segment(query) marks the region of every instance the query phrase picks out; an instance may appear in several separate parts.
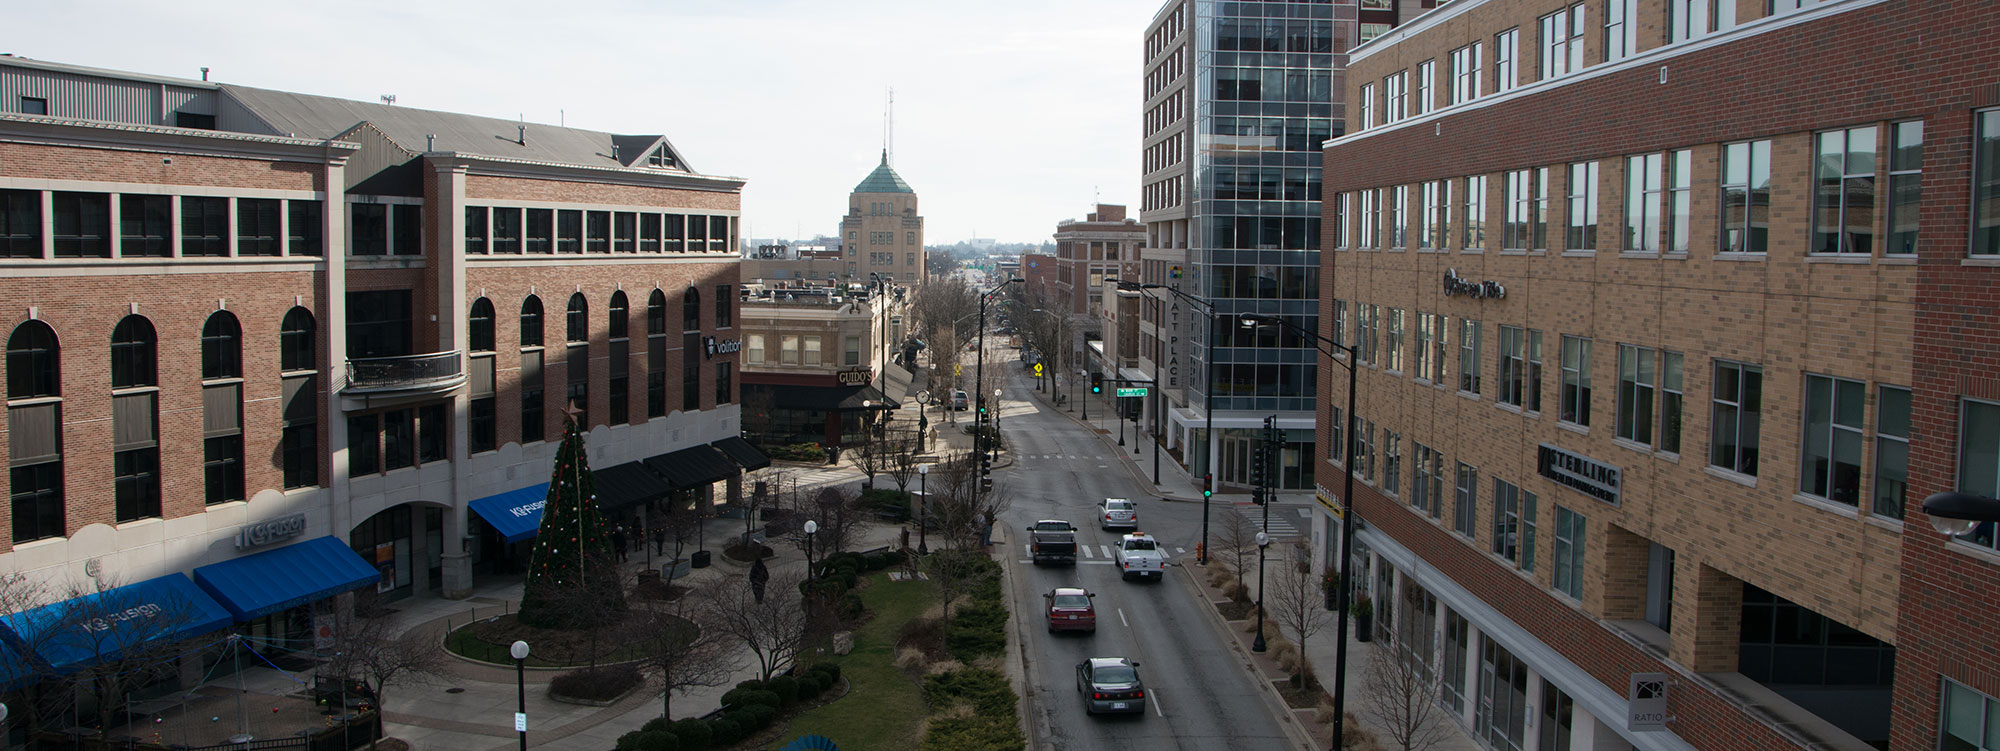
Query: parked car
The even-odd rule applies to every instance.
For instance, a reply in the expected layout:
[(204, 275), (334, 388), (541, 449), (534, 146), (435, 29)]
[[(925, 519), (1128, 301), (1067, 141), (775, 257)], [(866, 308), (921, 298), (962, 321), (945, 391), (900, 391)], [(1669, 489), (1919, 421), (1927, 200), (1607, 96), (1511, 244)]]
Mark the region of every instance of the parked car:
[(1121, 657), (1100, 657), (1083, 660), (1076, 666), (1078, 690), (1082, 696), (1087, 715), (1103, 712), (1145, 714), (1145, 691), (1137, 670), (1140, 664)]
[(953, 390), (950, 397), (949, 408), (954, 411), (963, 411), (970, 408), (970, 404), (969, 395), (963, 390)]
[(1048, 629), (1051, 633), (1068, 630), (1095, 633), (1094, 594), (1080, 588), (1057, 588), (1045, 594)]
[(1136, 530), (1138, 526), (1138, 517), (1136, 504), (1127, 499), (1115, 498), (1107, 498), (1098, 505), (1098, 513), (1101, 529), (1122, 528)]

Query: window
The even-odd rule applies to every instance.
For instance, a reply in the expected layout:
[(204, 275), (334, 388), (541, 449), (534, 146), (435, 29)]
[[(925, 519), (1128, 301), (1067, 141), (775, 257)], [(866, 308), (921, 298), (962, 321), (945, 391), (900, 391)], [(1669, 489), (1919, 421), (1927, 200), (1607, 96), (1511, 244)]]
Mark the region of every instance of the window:
[[(7, 341), (8, 430), (10, 435), (11, 498), (13, 519), (13, 540), (17, 543), (65, 534), (63, 513), (61, 404), (53, 400), (60, 396), (60, 351), (53, 329), (40, 320), (28, 320), (17, 326)], [(28, 400), (39, 400), (25, 404), (11, 404)]]
[(1636, 19), (1639, 0), (1607, 0), (1604, 30), (1604, 40), (1605, 60), (1608, 62), (1620, 60), (1637, 53), (1637, 31)]
[(1328, 443), (1329, 458), (1333, 463), (1344, 466), (1347, 462), (1347, 458), (1342, 452), (1356, 447), (1342, 443), (1348, 432), (1348, 425), (1345, 419), (1343, 410), (1339, 407), (1332, 407), (1329, 422), (1330, 439)]
[(205, 502), (211, 505), (226, 502), (244, 500), (243, 443), (241, 433), (229, 435), (211, 437), (204, 439), (204, 454)]
[(1477, 469), (1460, 461), (1457, 465), (1457, 478), (1452, 529), (1456, 532), (1469, 538), (1475, 535), (1474, 525), (1476, 515), (1477, 493)]
[(779, 365), (799, 365), (799, 337), (795, 335), (780, 335), (780, 356)]
[(1559, 420), (1581, 426), (1588, 426), (1590, 422), (1590, 361), (1591, 339), (1564, 335), (1561, 342), (1561, 365), (1562, 373), (1561, 398)]
[(488, 221), (489, 211), (488, 207), (468, 206), (464, 209), (465, 219), (464, 252), (468, 254), (487, 254), (489, 250), (489, 230)]
[(558, 210), (556, 214), (555, 252), (559, 254), (578, 254), (582, 253), (583, 217), (583, 210)]
[(664, 246), (666, 252), (681, 252), (683, 247), (686, 219), (685, 215), (671, 214), (662, 215), (664, 223)]
[(727, 362), (715, 364), (715, 401), (717, 405), (731, 403), (733, 398), (732, 364)]
[(1465, 177), (1465, 205), (1462, 223), (1464, 227), (1463, 240), (1463, 248), (1467, 251), (1477, 251), (1483, 247), (1483, 224), (1485, 216), (1484, 202), (1487, 186), (1487, 177), (1482, 175)]
[(1801, 448), (1800, 492), (1851, 506), (1859, 506), (1866, 384), (1860, 381), (1811, 374), (1807, 374), (1805, 381), (1804, 430)]
[(1909, 480), (1910, 429), (1911, 423), (1911, 390), (1901, 387), (1881, 386), (1878, 391), (1875, 443), (1875, 478), (1873, 496), (1874, 513), (1888, 518), (1903, 519)]
[(1770, 161), (1771, 141), (1725, 144), (1722, 155), (1721, 228), (1718, 244), (1721, 252), (1767, 253), (1770, 198)]
[(1619, 364), (1616, 431), (1617, 437), (1651, 446), (1653, 432), (1654, 404), (1657, 376), (1655, 370), (1655, 350), (1621, 343), (1618, 347)]
[(400, 256), (415, 256), (422, 255), (422, 206), (415, 204), (396, 204), (391, 207), (392, 242), (391, 253)]
[(816, 367), (823, 364), (821, 350), (822, 339), (818, 336), (805, 336), (802, 341), (803, 347), (802, 364), (809, 367)]
[(1377, 364), (1377, 348), (1379, 327), (1380, 307), (1372, 304), (1363, 304), (1356, 307), (1358, 331), (1355, 344), (1359, 362), (1372, 365)]
[(1346, 192), (1337, 193), (1333, 201), (1334, 205), (1332, 234), (1335, 249), (1343, 249), (1351, 247), (1351, 238), (1348, 233), (1349, 228), (1353, 226), (1350, 215), (1350, 204), (1351, 194)]
[(523, 252), (522, 209), (503, 207), (491, 208), (491, 249), (494, 254), (519, 254)]
[(691, 412), (700, 409), (700, 385), (699, 381), (701, 372), (700, 361), (696, 354), (700, 347), (700, 334), (696, 332), (684, 332), (683, 336), (682, 375), (682, 409)]
[(1471, 101), (1481, 95), (1482, 85), (1483, 44), (1477, 42), (1452, 51), (1450, 55), (1452, 83), (1452, 89), (1449, 104), (1457, 104)]
[(657, 288), (650, 293), (647, 311), (647, 417), (663, 417), (667, 412), (666, 393), (666, 352), (667, 332), (666, 313), (667, 303), (664, 291)]
[[(124, 194), (119, 197), (120, 209), (120, 252), (123, 257), (170, 257), (172, 252), (171, 204), (168, 196)], [(35, 254), (39, 256), (39, 242), (35, 248)]]
[[(41, 195), (40, 191), (0, 189), (0, 257), (13, 258), (38, 258), (42, 256)], [(158, 221), (162, 230), (166, 225), (164, 197), (160, 197), (161, 216)]]
[(550, 209), (525, 209), (524, 249), (527, 254), (549, 254), (553, 252), (554, 232), (554, 211)]
[(1661, 397), (1660, 402), (1660, 439), (1657, 445), (1660, 451), (1677, 454), (1681, 452), (1684, 394), (1683, 387), (1683, 354), (1664, 350), (1660, 354)]
[(1585, 6), (1580, 3), (1564, 10), (1559, 10), (1540, 19), (1541, 46), (1540, 65), (1540, 79), (1545, 80), (1581, 70), (1583, 66), (1585, 17)]
[[(350, 205), (350, 244), (352, 256), (382, 256), (388, 254), (388, 218), (386, 205), (376, 204), (355, 203)], [(186, 220), (185, 215), (182, 222), (185, 228)], [(183, 209), (185, 213), (186, 203), (184, 198)]]
[(1973, 147), (1974, 176), (1972, 201), (1974, 208), (1973, 234), (1970, 252), (1975, 255), (2000, 255), (2000, 110), (1989, 110), (1976, 114), (1976, 135)]
[(565, 411), (575, 410), (575, 415), (564, 419), (573, 419), (581, 429), (586, 430), (593, 424), (589, 413), (591, 406), (589, 391), (590, 375), (589, 345), (585, 343), (572, 343), (566, 348), (565, 367), (565, 388), (564, 397)]
[(109, 238), (110, 234), (108, 196), (104, 194), (64, 192), (52, 193), (54, 255), (59, 258), (110, 258)]
[(440, 403), (422, 406), (417, 409), (417, 459), (419, 464), (442, 461), (447, 457), (447, 437), (451, 431), (447, 416), (448, 405)]
[(612, 253), (635, 253), (635, 231), (637, 215), (632, 212), (617, 212), (613, 217), (613, 228)]
[(348, 462), (351, 476), (362, 476), (381, 473), (381, 438), (380, 417), (375, 414), (349, 416), (348, 449)]
[(1385, 329), (1386, 346), (1384, 350), (1387, 370), (1400, 373), (1403, 369), (1404, 311), (1399, 308), (1388, 308)]
[(1365, 189), (1360, 192), (1361, 201), (1358, 246), (1365, 249), (1379, 247), (1377, 235), (1381, 227), (1381, 216), (1379, 203), (1381, 199), (1381, 191), (1377, 189)]
[(287, 489), (316, 486), (318, 482), (319, 455), (317, 436), (318, 406), (316, 392), (316, 322), (311, 312), (301, 307), (293, 307), (282, 320), (280, 334), (280, 367), (282, 372), (291, 373), (282, 380), (282, 425), (280, 455), (283, 487)]
[(1383, 470), (1380, 488), (1385, 495), (1396, 496), (1399, 490), (1400, 474), (1402, 468), (1400, 453), (1400, 434), (1386, 429), (1382, 432), (1383, 452)]
[(1564, 248), (1571, 250), (1593, 250), (1596, 246), (1598, 199), (1598, 163), (1594, 161), (1569, 165), (1567, 227)]
[(1692, 173), (1691, 150), (1684, 150), (1669, 152), (1667, 162), (1666, 220), (1664, 228), (1667, 234), (1664, 244), (1665, 252), (1686, 254), (1689, 250), (1691, 218), (1691, 191)]
[(611, 219), (610, 212), (602, 211), (588, 211), (586, 217), (586, 252), (593, 253), (610, 253), (610, 225)]
[(1415, 355), (1416, 377), (1423, 380), (1430, 381), (1435, 368), (1433, 363), (1434, 351), (1433, 340), (1436, 314), (1418, 312), (1415, 345)]
[(323, 254), (322, 230), (322, 203), (315, 200), (288, 200), (287, 205), (288, 216), (287, 227), (287, 251), (290, 256), (319, 256)]
[(1408, 71), (1399, 71), (1384, 79), (1385, 98), (1384, 119), (1385, 123), (1398, 122), (1406, 117), (1408, 88)]
[(1668, 42), (1675, 43), (1690, 40), (1733, 27), (1735, 23), (1736, 0), (1669, 0), (1668, 5)]
[(1396, 185), (1392, 190), (1392, 202), (1390, 206), (1390, 230), (1389, 247), (1400, 249), (1408, 247), (1409, 229), (1409, 185)]
[(1939, 748), (1943, 751), (2000, 751), (2000, 702), (1950, 679), (1944, 679)]
[(541, 347), (544, 343), (543, 306), (538, 296), (531, 295), (524, 300), (519, 317), (519, 328), (520, 346), (525, 347)]
[(1523, 354), (1525, 339), (1523, 329), (1517, 326), (1501, 325), (1499, 329), (1499, 381), (1500, 391), (1496, 398), (1499, 403), (1517, 407), (1523, 406), (1526, 364)]
[(1373, 83), (1361, 85), (1359, 95), (1359, 110), (1357, 120), (1357, 130), (1365, 130), (1374, 126), (1375, 96), (1375, 87)]
[(1818, 134), (1816, 168), (1817, 185), (1811, 253), (1872, 253), (1874, 228), (1876, 127), (1867, 126)]
[(1451, 180), (1439, 180), (1422, 183), (1422, 208), (1418, 218), (1419, 248), (1444, 249), (1449, 247), (1450, 239), (1448, 234), (1451, 199)]
[(690, 287), (685, 291), (682, 303), (682, 332), (699, 332), (701, 328), (699, 317), (700, 313), (700, 294), (698, 288)]
[(240, 198), (236, 200), (237, 218), (237, 255), (242, 256), (277, 256), (281, 255), (280, 218), (281, 202), (276, 199), (262, 199)]
[(1495, 35), (1495, 93), (1503, 93), (1516, 87), (1519, 82), (1517, 66), (1518, 42), (1518, 29), (1510, 29)]
[(639, 235), (638, 252), (645, 253), (657, 253), (661, 251), (661, 214), (646, 213), (637, 215), (637, 219)]
[(14, 400), (60, 397), (60, 358), (56, 335), (47, 324), (37, 319), (21, 323), (10, 336), (7, 346), (8, 398)]
[(19, 105), (19, 113), (26, 115), (49, 115), (47, 97), (35, 97), (23, 95), (18, 97)]
[[(1544, 177), (1547, 170), (1523, 169), (1507, 173), (1504, 189), (1504, 202), (1505, 220), (1502, 227), (1502, 248), (1515, 250), (1540, 249), (1545, 247), (1544, 227), (1546, 208), (1546, 185), (1538, 185), (1538, 173)], [(1544, 240), (1540, 245), (1536, 240)]]
[(1757, 366), (1719, 360), (1715, 363), (1715, 374), (1711, 424), (1711, 465), (1750, 476), (1756, 477), (1761, 409), (1761, 369)]
[(1884, 253), (1906, 255), (1915, 253), (1920, 225), (1921, 174), (1923, 158), (1923, 121), (1907, 121), (1890, 125), (1888, 239)]
[[(115, 451), (113, 455), (114, 483), (114, 519), (120, 523), (162, 516), (162, 510), (159, 475), (159, 455), (156, 434), (150, 442), (142, 442), (134, 447)], [(148, 415), (139, 420), (157, 429), (157, 421)], [(149, 407), (154, 403), (149, 399), (142, 402)]]
[(1471, 628), (1469, 622), (1453, 610), (1447, 607), (1445, 611), (1444, 655), (1442, 659), (1443, 675), (1439, 682), (1443, 689), (1440, 701), (1454, 713), (1462, 714), (1466, 704), (1467, 671)]
[(13, 523), (12, 533), (14, 542), (19, 543), (65, 535), (62, 472), (63, 467), (59, 454), (53, 458), (27, 465), (17, 458), (10, 469), (10, 499)]
[(1537, 510), (1537, 499), (1534, 493), (1521, 490), (1518, 486), (1495, 477), (1493, 481), (1495, 506), (1492, 521), (1492, 552), (1508, 560), (1524, 571), (1532, 572), (1534, 568), (1535, 533)]
[[(844, 340), (842, 364), (846, 366), (855, 366), (860, 364), (861, 346), (861, 336), (847, 336)], [(762, 337), (756, 336), (757, 343), (761, 345)], [(761, 346), (758, 356), (761, 360)]]
[(732, 284), (717, 285), (715, 293), (716, 297), (715, 302), (716, 328), (729, 328), (733, 326), (733, 305), (737, 292), (737, 285)]
[(1542, 393), (1540, 389), (1543, 369), (1542, 331), (1530, 329), (1527, 333), (1527, 345), (1525, 387), (1525, 411), (1539, 413), (1542, 409)]
[(1481, 360), (1482, 328), (1481, 322), (1469, 319), (1460, 319), (1459, 354), (1459, 391), (1476, 395), (1481, 392)]
[(1556, 505), (1556, 526), (1553, 557), (1555, 566), (1553, 577), (1554, 588), (1574, 599), (1581, 599), (1582, 582), (1585, 569), (1585, 557), (1587, 546), (1585, 517), (1562, 506)]
[(573, 293), (567, 305), (565, 326), (566, 330), (565, 341), (571, 343), (587, 342), (589, 338), (587, 311), (588, 307), (587, 301), (581, 293)]
[(1661, 210), (1664, 186), (1664, 154), (1649, 154), (1627, 158), (1626, 225), (1624, 248), (1629, 251), (1659, 252), (1660, 247)]
[(1411, 112), (1412, 116), (1420, 116), (1432, 110), (1435, 105), (1435, 60), (1425, 60), (1417, 66), (1417, 77), (1412, 103)]
[(229, 203), (229, 198), (184, 196), (180, 199), (181, 209), (181, 243), (182, 255), (192, 257), (220, 257), (229, 255), (227, 222)]
[(240, 337), (240, 327), (235, 317), (227, 311), (219, 311), (210, 316), (205, 324), (201, 334), (202, 376), (203, 380), (238, 378), (242, 376)]
[(1430, 468), (1433, 452), (1430, 448), (1420, 443), (1413, 442), (1412, 489), (1409, 501), (1411, 506), (1421, 511), (1430, 511), (1434, 503), (1434, 494), (1441, 494), (1441, 489), (1432, 485)]
[(495, 316), (492, 304), (487, 298), (482, 297), (475, 300), (470, 307), (468, 333), (469, 348), (474, 352), (494, 352), (496, 347)]

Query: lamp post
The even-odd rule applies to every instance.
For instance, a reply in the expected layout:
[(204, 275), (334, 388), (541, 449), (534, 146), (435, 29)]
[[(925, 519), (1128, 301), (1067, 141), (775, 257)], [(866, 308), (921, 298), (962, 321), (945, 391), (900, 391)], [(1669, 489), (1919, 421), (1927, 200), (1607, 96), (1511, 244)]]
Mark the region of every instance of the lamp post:
[(1264, 571), (1265, 553), (1270, 540), (1266, 532), (1261, 531), (1256, 534), (1255, 540), (1258, 550), (1258, 559), (1259, 581), (1257, 608), (1257, 631), (1252, 646), (1252, 651), (1259, 653), (1265, 652), (1267, 647), (1263, 626), (1264, 622), (1264, 594), (1265, 580)]
[(515, 718), (515, 725), (519, 739), (520, 750), (527, 751), (527, 717), (525, 709), (525, 659), (530, 655), (530, 646), (526, 641), (516, 640), (510, 647), (509, 651), (517, 666), (517, 712)]
[(814, 564), (813, 557), (815, 536), (820, 526), (813, 520), (807, 520), (803, 525), (802, 529), (806, 534), (806, 553), (808, 560), (807, 578), (812, 580), (814, 573), (813, 568)]
[[(978, 415), (982, 417), (985, 413), (985, 397), (983, 392), (984, 340), (986, 329), (986, 312), (988, 300), (1010, 284), (1023, 281), (1020, 277), (1013, 277), (980, 294), (979, 298), (978, 349), (975, 376), (975, 386), (972, 392), (978, 404)], [(974, 447), (975, 455), (984, 457), (987, 444), (985, 433), (986, 427), (980, 419), (976, 417), (975, 443)], [(974, 492), (976, 500), (979, 490), (976, 484)]]
[[(1341, 510), (1340, 564), (1338, 571), (1336, 603), (1337, 617), (1335, 687), (1333, 694), (1332, 749), (1341, 750), (1344, 737), (1344, 713), (1350, 590), (1351, 554), (1354, 526), (1354, 416), (1358, 377), (1354, 347), (1329, 340), (1282, 317), (1251, 313), (1240, 316), (1247, 326), (1278, 325), (1312, 341), (1326, 344), (1346, 353), (1349, 357), (1343, 364), (1350, 372), (1345, 419), (1349, 422), (1342, 434), (1346, 442)], [(1330, 362), (1342, 362), (1326, 350), (1320, 349)]]
[(919, 504), (919, 532), (920, 542), (918, 551), (920, 555), (927, 555), (927, 513), (928, 501), (927, 480), (931, 465), (925, 464), (918, 467), (922, 489)]
[(1954, 537), (1971, 534), (1983, 523), (2000, 521), (2000, 500), (1979, 495), (1954, 491), (1945, 491), (1928, 496), (1922, 503), (1923, 512), (1929, 516), (1933, 527), (1939, 533)]
[[(1205, 307), (1206, 323), (1206, 353), (1204, 361), (1204, 426), (1203, 465), (1206, 474), (1213, 475), (1212, 461), (1216, 444), (1213, 421), (1215, 325), (1216, 313), (1212, 303), (1192, 296), (1174, 287), (1156, 283), (1137, 284), (1141, 289), (1162, 289), (1181, 299)], [(1209, 495), (1204, 493), (1203, 503), (1202, 534), (1198, 563), (1205, 566), (1207, 561), (1209, 529)], [(1337, 727), (1340, 720), (1336, 716), (1335, 721)], [(1121, 287), (1130, 283), (1120, 282)]]

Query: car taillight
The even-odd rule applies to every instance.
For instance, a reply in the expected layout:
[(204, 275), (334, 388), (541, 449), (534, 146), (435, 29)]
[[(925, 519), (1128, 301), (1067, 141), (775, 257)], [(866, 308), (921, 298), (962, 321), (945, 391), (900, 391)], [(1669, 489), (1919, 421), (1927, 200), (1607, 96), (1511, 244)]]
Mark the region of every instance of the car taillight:
[(1103, 700), (1109, 698), (1104, 692), (1093, 692), (1093, 699), (1098, 700)]
[(1144, 699), (1144, 694), (1143, 690), (1139, 690), (1134, 692), (1132, 698), (1137, 698)]

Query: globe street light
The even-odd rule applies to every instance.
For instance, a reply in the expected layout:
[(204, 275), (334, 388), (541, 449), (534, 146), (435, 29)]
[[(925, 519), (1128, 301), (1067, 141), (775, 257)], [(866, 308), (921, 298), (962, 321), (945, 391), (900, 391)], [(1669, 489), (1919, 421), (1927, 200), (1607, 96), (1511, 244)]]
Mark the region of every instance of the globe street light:
[(1929, 516), (1935, 531), (1950, 536), (1962, 536), (1972, 533), (1980, 524), (1988, 522), (2000, 522), (2000, 500), (1973, 494), (1954, 491), (1935, 493), (1922, 502), (1923, 512)]
[(515, 718), (515, 725), (519, 738), (520, 750), (527, 751), (527, 723), (525, 707), (525, 676), (524, 663), (530, 652), (530, 646), (526, 641), (516, 640), (510, 647), (509, 651), (517, 666), (517, 712)]
[(820, 526), (813, 520), (807, 520), (803, 525), (803, 530), (806, 534), (806, 553), (808, 560), (808, 569), (807, 573), (808, 579), (813, 578), (813, 556), (814, 538)]
[(1266, 651), (1266, 642), (1263, 628), (1264, 622), (1264, 591), (1265, 581), (1264, 570), (1265, 552), (1270, 540), (1266, 532), (1261, 531), (1256, 534), (1255, 540), (1258, 550), (1259, 583), (1257, 607), (1258, 611), (1257, 630), (1252, 647), (1253, 652), (1261, 653)]
[[(918, 466), (922, 488), (918, 506), (919, 510), (919, 522), (920, 542), (918, 551), (920, 555), (927, 555), (927, 510), (928, 502), (927, 479), (931, 465), (926, 464)], [(908, 538), (904, 538), (905, 545)]]

